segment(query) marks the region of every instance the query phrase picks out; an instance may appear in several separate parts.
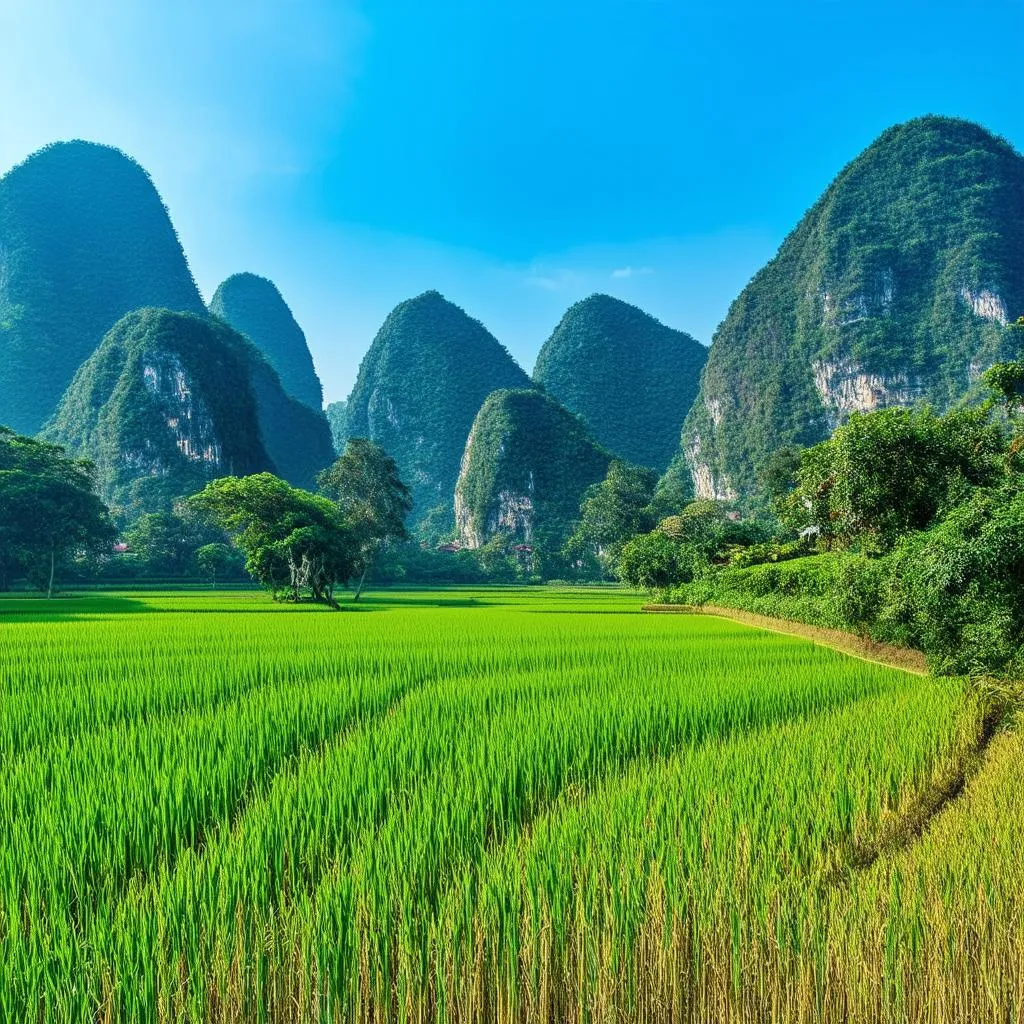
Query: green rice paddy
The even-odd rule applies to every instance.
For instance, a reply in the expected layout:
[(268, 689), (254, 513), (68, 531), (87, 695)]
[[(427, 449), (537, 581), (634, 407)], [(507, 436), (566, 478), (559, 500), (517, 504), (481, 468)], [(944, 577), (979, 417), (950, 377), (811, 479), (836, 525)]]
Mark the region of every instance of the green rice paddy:
[(276, 604), (258, 593), (146, 594), (0, 602), (0, 1018), (12, 1021), (426, 1021), (1017, 1020), (1024, 1006), (1024, 748), (1012, 730), (978, 754), (989, 705), (962, 681), (924, 678), (712, 616), (645, 616), (637, 597), (616, 591), (496, 590), (381, 593), (342, 613)]

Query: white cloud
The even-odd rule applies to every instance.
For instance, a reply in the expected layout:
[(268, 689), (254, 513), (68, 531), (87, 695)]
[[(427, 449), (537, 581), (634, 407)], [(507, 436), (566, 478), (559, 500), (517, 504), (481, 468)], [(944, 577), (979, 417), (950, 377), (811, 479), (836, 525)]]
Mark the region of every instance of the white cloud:
[(655, 272), (653, 268), (647, 266), (639, 267), (634, 267), (630, 265), (620, 268), (614, 269), (609, 276), (613, 279), (629, 279), (638, 276), (645, 276), (653, 274)]

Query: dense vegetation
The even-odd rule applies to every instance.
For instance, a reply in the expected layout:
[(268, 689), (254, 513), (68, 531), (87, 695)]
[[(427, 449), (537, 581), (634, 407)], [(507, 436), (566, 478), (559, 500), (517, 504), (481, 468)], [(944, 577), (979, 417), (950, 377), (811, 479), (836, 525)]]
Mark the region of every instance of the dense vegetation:
[(682, 583), (675, 599), (698, 604), (709, 602), (863, 633), (877, 640), (922, 650), (938, 673), (1024, 674), (1024, 467), (1020, 457), (1024, 446), (1024, 362), (998, 364), (983, 375), (994, 396), (980, 407), (937, 415), (929, 409), (888, 409), (852, 416), (830, 439), (799, 453), (789, 483), (776, 495), (776, 542), (758, 534), (756, 522), (735, 524), (751, 531), (745, 538), (717, 532), (702, 542), (691, 532), (677, 530), (680, 516), (663, 521), (653, 532), (628, 544), (619, 568), (633, 584), (663, 590)]
[(486, 399), (471, 427), (455, 492), (456, 524), (459, 538), (467, 547), (478, 548), (495, 541), (503, 547), (518, 544), (530, 546), (534, 555), (557, 556), (576, 518), (586, 489), (603, 478), (611, 458), (590, 436), (583, 422), (540, 390), (497, 390)]
[(272, 369), (246, 339), (217, 319), (155, 309), (135, 311), (120, 320), (80, 369), (45, 432), (46, 437), (96, 462), (101, 492), (120, 518), (130, 521), (143, 512), (167, 511), (175, 500), (194, 492), (214, 477), (272, 469), (298, 484), (313, 485), (316, 473), (330, 463), (333, 451), (324, 417), (285, 395)]
[(344, 399), (326, 405), (325, 412), (330, 428), (335, 451), (339, 455), (344, 452), (347, 443), (349, 439), (347, 409), (347, 403)]
[(758, 472), (776, 447), (817, 444), (854, 409), (927, 400), (941, 412), (970, 391), (979, 372), (999, 359), (1012, 358), (1020, 343), (1002, 329), (1009, 312), (1024, 308), (1024, 159), (1007, 143), (969, 122), (928, 116), (890, 129), (842, 172), (734, 303), (714, 339), (698, 397), (685, 426), (683, 445), (703, 497), (748, 496), (758, 490)]
[(291, 1020), (648, 1020), (749, 1019), (768, 1001), (806, 1020), (933, 1020), (936, 1006), (1005, 1007), (1022, 982), (1018, 923), (1022, 907), (1020, 788), (1008, 784), (1016, 739), (927, 840), (900, 849), (901, 828), (971, 760), (988, 708), (961, 687), (857, 661), (802, 641), (703, 617), (645, 617), (621, 594), (463, 592), (385, 596), (358, 615), (317, 614), (242, 596), (112, 598), (67, 602), (45, 617), (32, 602), (1, 602), (3, 770), (0, 803), (18, 809), (19, 827), (0, 834), (0, 1014), (15, 1020), (217, 1020), (286, 1017)]
[(348, 437), (365, 437), (379, 444), (396, 462), (401, 476), (411, 489), (416, 520), (436, 507), (442, 506), (450, 516), (455, 485), (470, 428), (486, 397), (494, 390), (529, 386), (529, 378), (515, 363), (505, 348), (481, 325), (434, 290), (399, 304), (387, 318), (363, 360), (347, 406)]
[(248, 362), (263, 444), (278, 474), (294, 485), (306, 489), (314, 488), (317, 474), (333, 462), (335, 452), (330, 428), (323, 410), (313, 408), (286, 394), (275, 371), (265, 359), (247, 342)]
[(217, 289), (210, 304), (210, 310), (251, 341), (260, 351), (276, 372), (286, 393), (319, 413), (322, 408), (322, 390), (305, 337), (276, 286), (269, 280), (250, 273), (240, 273), (227, 278)]
[(140, 307), (157, 306), (196, 313), (205, 310), (168, 215), (150, 178), (134, 161), (115, 149), (83, 142), (52, 144), (0, 178), (0, 421), (24, 433), (35, 433), (51, 415), (80, 365), (90, 356), (105, 334), (125, 314)]
[(80, 558), (112, 542), (114, 530), (108, 511), (96, 493), (94, 467), (86, 461), (68, 458), (62, 448), (16, 434), (7, 428), (0, 427), (0, 590), (7, 590), (14, 577), (22, 575), (52, 595), (58, 570), (73, 558)]
[(700, 374), (707, 357), (707, 349), (685, 333), (669, 328), (641, 310), (607, 295), (596, 294), (571, 306), (539, 353), (533, 376), (549, 393), (571, 411), (581, 416), (597, 441), (620, 459), (664, 471), (678, 448), (681, 427), (698, 391)]
[(252, 346), (225, 325), (188, 314), (153, 309), (134, 312), (121, 319), (82, 366), (45, 431), (45, 437), (95, 461), (101, 493), (121, 519), (132, 520), (141, 512), (166, 510), (178, 499), (200, 489), (207, 481), (221, 475), (250, 473), (273, 467), (261, 438), (257, 403), (251, 379)]

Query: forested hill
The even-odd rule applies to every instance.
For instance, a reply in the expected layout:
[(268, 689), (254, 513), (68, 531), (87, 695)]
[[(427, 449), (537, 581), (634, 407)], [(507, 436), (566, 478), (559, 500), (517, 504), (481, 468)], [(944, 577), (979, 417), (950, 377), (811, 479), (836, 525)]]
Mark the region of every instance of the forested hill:
[(570, 307), (539, 353), (533, 375), (562, 405), (581, 416), (596, 439), (614, 454), (630, 462), (664, 471), (678, 448), (681, 427), (698, 391), (700, 374), (707, 357), (707, 349), (688, 334), (669, 328), (638, 308), (608, 295), (596, 294)]
[(239, 273), (228, 278), (219, 286), (210, 304), (210, 310), (248, 338), (263, 354), (277, 373), (286, 392), (316, 411), (321, 411), (323, 402), (322, 389), (305, 336), (276, 285), (269, 280), (251, 273)]
[(455, 496), (456, 523), (460, 542), (474, 549), (499, 536), (557, 553), (579, 515), (580, 504), (587, 488), (603, 479), (612, 457), (593, 440), (581, 419), (539, 390), (503, 390), (490, 394), (474, 421), (465, 450)]
[(262, 443), (256, 399), (251, 378), (252, 347), (227, 325), (195, 316), (156, 309), (132, 312), (117, 323), (77, 373), (51, 422), (44, 428), (44, 437), (96, 462), (101, 494), (116, 512), (131, 518), (144, 511), (169, 510), (172, 502), (201, 488), (207, 481), (221, 475), (250, 473), (275, 468)]
[(89, 357), (109, 329), (127, 312), (150, 305), (202, 314), (204, 307), (165, 207), (147, 173), (124, 153), (108, 147), (79, 141), (54, 144), (36, 153), (0, 179), (0, 421), (22, 432), (34, 434), (51, 415), (79, 366)]
[(778, 254), (739, 295), (715, 335), (697, 399), (686, 422), (682, 445), (700, 497), (730, 497), (756, 491), (759, 471), (772, 451), (788, 443), (807, 445), (821, 440), (853, 411), (926, 400), (943, 410), (970, 391), (984, 367), (1017, 351), (1006, 325), (1024, 311), (1024, 159), (1005, 141), (970, 122), (930, 116), (892, 127), (842, 172), (784, 242)]
[(96, 462), (102, 496), (128, 520), (145, 511), (168, 510), (174, 500), (199, 490), (208, 480), (224, 475), (243, 475), (268, 469), (301, 486), (313, 487), (315, 474), (334, 459), (326, 418), (286, 395), (273, 369), (248, 340), (218, 319), (147, 308), (127, 315), (114, 326), (76, 375), (51, 422), (44, 429), (44, 437)]
[(530, 387), (530, 379), (485, 327), (434, 290), (399, 304), (388, 316), (364, 358), (347, 405), (347, 432), (350, 437), (368, 437), (383, 447), (395, 460), (414, 497), (413, 521), (437, 506), (451, 507), (462, 455), (473, 420), (487, 396), (496, 389)]

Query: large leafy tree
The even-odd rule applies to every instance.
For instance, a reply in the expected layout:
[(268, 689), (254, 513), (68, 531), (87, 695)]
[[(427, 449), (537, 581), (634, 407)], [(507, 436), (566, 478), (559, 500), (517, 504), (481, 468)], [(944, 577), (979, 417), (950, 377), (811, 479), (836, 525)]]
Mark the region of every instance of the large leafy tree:
[(985, 409), (956, 410), (941, 417), (926, 407), (915, 409), (889, 408), (866, 414), (855, 414), (829, 440), (801, 452), (797, 486), (784, 503), (783, 516), (794, 529), (814, 528), (828, 546), (858, 544), (868, 552), (886, 552), (905, 534), (927, 528), (940, 512), (963, 498), (971, 488), (992, 483), (999, 476), (1006, 440)]
[(406, 539), (405, 520), (410, 511), (412, 502), (410, 492), (400, 478), (397, 465), (380, 446), (365, 438), (351, 438), (347, 443), (344, 452), (333, 465), (319, 475), (318, 484), (321, 492), (336, 503), (352, 536), (358, 552), (356, 570), (359, 577), (354, 599), (359, 599), (367, 575), (383, 545), (390, 541)]
[(5, 585), (13, 571), (23, 571), (52, 597), (57, 569), (72, 554), (94, 550), (111, 541), (115, 532), (106, 507), (95, 492), (94, 468), (88, 461), (69, 458), (61, 447), (18, 435), (7, 428), (0, 427), (0, 584)]
[(667, 591), (683, 584), (692, 582), (697, 576), (707, 571), (709, 563), (703, 552), (694, 545), (680, 541), (659, 530), (635, 537), (624, 546), (618, 559), (617, 568), (620, 579), (628, 585), (636, 589), (654, 591)]
[(580, 508), (580, 521), (565, 546), (567, 558), (578, 564), (594, 560), (607, 572), (614, 564), (624, 545), (637, 534), (646, 533), (655, 525), (650, 506), (658, 481), (657, 473), (649, 469), (614, 460), (610, 465), (604, 480), (588, 489)]
[(335, 607), (334, 587), (351, 579), (358, 564), (359, 550), (356, 540), (337, 505), (327, 498), (293, 487), (268, 472), (242, 478), (226, 477), (212, 481), (202, 491), (188, 499), (189, 508), (209, 517), (230, 534), (246, 556), (246, 570), (271, 590), (276, 598), (297, 601), (308, 595), (311, 600)]

